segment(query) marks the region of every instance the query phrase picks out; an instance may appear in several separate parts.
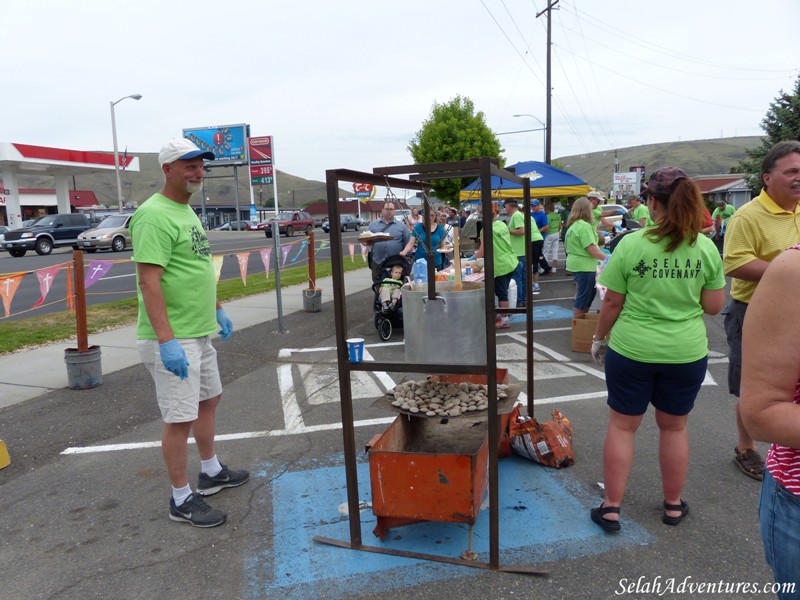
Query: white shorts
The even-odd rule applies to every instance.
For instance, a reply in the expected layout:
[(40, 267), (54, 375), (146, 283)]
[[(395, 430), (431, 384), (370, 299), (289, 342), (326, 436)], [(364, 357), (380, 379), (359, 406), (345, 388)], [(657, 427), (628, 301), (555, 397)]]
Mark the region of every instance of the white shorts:
[(219, 396), (222, 392), (222, 386), (219, 374), (216, 351), (211, 343), (210, 336), (200, 338), (178, 339), (185, 352), (189, 362), (188, 370), (189, 376), (182, 380), (164, 367), (160, 355), (158, 340), (137, 340), (137, 348), (143, 363), (150, 373), (155, 383), (157, 398), (163, 421), (167, 423), (177, 423), (194, 421), (198, 415), (199, 402)]
[(542, 254), (548, 262), (558, 261), (559, 239), (557, 234), (552, 235), (548, 235), (544, 240)]

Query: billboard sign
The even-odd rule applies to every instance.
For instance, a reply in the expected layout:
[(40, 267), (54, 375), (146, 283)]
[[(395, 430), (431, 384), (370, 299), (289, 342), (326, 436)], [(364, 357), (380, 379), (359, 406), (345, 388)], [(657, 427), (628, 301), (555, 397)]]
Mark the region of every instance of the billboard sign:
[(247, 144), (249, 126), (245, 124), (228, 125), (193, 128), (187, 128), (183, 130), (183, 136), (193, 142), (202, 150), (212, 152), (216, 158), (210, 166), (240, 165), (246, 164), (248, 159)]

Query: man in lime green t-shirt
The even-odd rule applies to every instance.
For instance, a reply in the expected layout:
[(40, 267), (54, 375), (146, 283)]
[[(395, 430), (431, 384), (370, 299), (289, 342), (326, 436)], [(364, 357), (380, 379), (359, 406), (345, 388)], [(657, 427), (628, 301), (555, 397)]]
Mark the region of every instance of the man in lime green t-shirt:
[(653, 225), (653, 223), (649, 209), (647, 206), (642, 200), (640, 196), (631, 196), (629, 200), (631, 207), (631, 218), (638, 223), (642, 227)]
[[(220, 463), (214, 449), (216, 410), (221, 398), (222, 388), (215, 351), (210, 340), (218, 324), (220, 337), (226, 341), (233, 333), (232, 322), (216, 299), (216, 277), (208, 240), (200, 222), (189, 203), (191, 195), (200, 190), (204, 176), (204, 160), (214, 160), (214, 154), (200, 149), (188, 139), (173, 139), (159, 152), (159, 163), (166, 180), (160, 193), (155, 194), (138, 208), (131, 220), (130, 229), (134, 250), (132, 261), (136, 263), (138, 299), (137, 347), (142, 361), (154, 380), (158, 403), (164, 423), (162, 434), (162, 453), (172, 487), (168, 513), (170, 519), (200, 527), (214, 527), (225, 522), (227, 514), (206, 504), (202, 497), (248, 482), (249, 474), (246, 470), (235, 471)], [(196, 492), (192, 492), (187, 475), (187, 452), (189, 432), (194, 436), (201, 461)]]
[(557, 269), (560, 233), (562, 221), (562, 217), (560, 213), (555, 210), (554, 202), (548, 202), (545, 206), (548, 222), (548, 234), (543, 243), (542, 254), (551, 267), (550, 273), (555, 274)]
[[(511, 246), (518, 259), (518, 265), (514, 272), (513, 277), (517, 287), (517, 307), (524, 307), (527, 301), (526, 270), (526, 256), (525, 237), (524, 216), (519, 210), (517, 199), (506, 199), (503, 204), (510, 217), (508, 225)], [(542, 249), (543, 237), (535, 221), (531, 216), (531, 233), (533, 264), (532, 281), (533, 279), (532, 294), (540, 294), (540, 287), (538, 283), (538, 258)]]
[(731, 205), (727, 204), (726, 200), (722, 199), (716, 201), (716, 206), (711, 216), (714, 226), (714, 231), (712, 238), (721, 255), (723, 254), (724, 244), (724, 237), (726, 228), (730, 219), (737, 210)]
[[(498, 219), (498, 213), (495, 212), (492, 225), (494, 288), (495, 294), (498, 299), (498, 305), (500, 309), (509, 307), (508, 286), (511, 278), (519, 263), (511, 244), (511, 237), (507, 225)], [(498, 314), (496, 318), (496, 326), (500, 329), (510, 328), (509, 317), (504, 314)], [(485, 246), (483, 242), (483, 230), (480, 235), (481, 245), (475, 254), (475, 258), (483, 258)]]

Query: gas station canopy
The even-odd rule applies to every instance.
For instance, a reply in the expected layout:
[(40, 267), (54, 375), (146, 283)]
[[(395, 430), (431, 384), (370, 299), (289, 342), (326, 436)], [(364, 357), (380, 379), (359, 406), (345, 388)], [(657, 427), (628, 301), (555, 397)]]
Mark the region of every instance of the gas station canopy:
[[(70, 213), (70, 198), (68, 184), (68, 178), (75, 175), (114, 170), (114, 155), (109, 153), (64, 149), (13, 143), (0, 143), (0, 172), (5, 190), (0, 190), (6, 201), (6, 212), (8, 225), (13, 228), (20, 227), (22, 220), (20, 204), (19, 176), (30, 175), (38, 176), (47, 175), (54, 177), (58, 209), (58, 213)], [(120, 169), (139, 171), (138, 157), (120, 157)]]

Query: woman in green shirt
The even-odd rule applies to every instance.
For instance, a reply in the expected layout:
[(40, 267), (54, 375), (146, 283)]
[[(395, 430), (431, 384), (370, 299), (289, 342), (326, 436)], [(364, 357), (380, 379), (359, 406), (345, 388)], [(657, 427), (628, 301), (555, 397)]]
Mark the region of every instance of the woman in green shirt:
[(699, 233), (704, 219), (702, 198), (696, 184), (680, 169), (669, 167), (655, 172), (646, 186), (647, 204), (654, 216), (655, 225), (627, 234), (616, 247), (600, 277), (600, 283), (607, 288), (593, 340), (592, 357), (599, 364), (604, 364), (610, 412), (604, 448), (605, 502), (591, 511), (591, 519), (606, 531), (618, 531), (620, 508), (633, 460), (635, 434), (649, 405), (654, 404), (660, 437), (659, 458), (662, 478), (663, 508), (662, 521), (668, 525), (677, 526), (689, 510), (681, 495), (687, 474), (689, 452), (687, 419), (706, 374), (708, 343), (703, 314), (718, 314), (723, 307), (725, 280), (721, 259), (712, 241)]
[(596, 294), (595, 282), (598, 260), (603, 261), (606, 256), (598, 247), (598, 237), (593, 220), (591, 203), (587, 198), (581, 197), (573, 205), (567, 225), (567, 232), (565, 236), (565, 249), (567, 254), (566, 269), (573, 274), (577, 289), (573, 310), (574, 317), (578, 317), (588, 312)]

